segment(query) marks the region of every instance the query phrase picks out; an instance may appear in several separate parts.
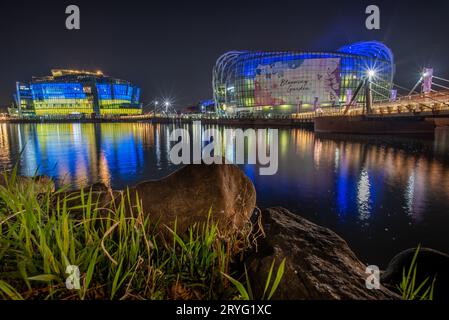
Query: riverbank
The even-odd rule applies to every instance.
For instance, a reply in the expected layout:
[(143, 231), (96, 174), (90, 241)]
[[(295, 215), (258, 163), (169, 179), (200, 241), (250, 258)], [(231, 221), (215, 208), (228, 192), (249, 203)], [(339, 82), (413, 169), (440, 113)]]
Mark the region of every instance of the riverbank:
[(62, 117), (60, 118), (48, 118), (44, 117), (38, 118), (6, 118), (0, 119), (0, 123), (85, 123), (149, 123), (174, 124), (178, 123), (180, 124), (191, 123), (194, 121), (199, 121), (203, 124), (216, 125), (237, 126), (266, 127), (298, 127), (313, 128), (313, 119), (297, 119), (288, 117), (258, 118), (245, 117), (239, 118), (199, 118), (177, 117), (154, 117), (144, 115), (146, 116), (120, 117), (107, 117), (97, 118), (93, 117), (73, 118)]
[[(393, 282), (390, 290), (382, 286), (376, 290), (366, 288), (366, 267), (356, 256), (343, 239), (330, 230), (319, 226), (282, 208), (271, 208), (253, 213), (256, 199), (253, 185), (237, 167), (230, 165), (187, 166), (162, 180), (144, 182), (123, 190), (112, 190), (103, 184), (96, 184), (86, 189), (70, 191), (64, 188), (55, 189), (54, 184), (46, 177), (28, 178), (5, 174), (0, 182), (0, 228), (2, 232), (0, 263), (0, 296), (4, 299), (227, 299), (367, 299), (371, 300), (400, 299)], [(79, 277), (67, 278), (67, 266), (79, 271)], [(77, 286), (80, 290), (67, 290), (67, 284)], [(268, 281), (268, 291), (264, 285)]]
[(135, 117), (113, 118), (68, 118), (64, 117), (62, 118), (8, 118), (0, 119), (0, 123), (15, 123), (19, 124), (26, 123), (128, 123), (143, 122), (143, 121), (147, 122), (151, 122), (151, 119), (147, 117)]
[(441, 127), (447, 127), (449, 123), (447, 118), (438, 118), (426, 119), (417, 117), (413, 117), (409, 119), (405, 117), (373, 117), (374, 121), (367, 121), (359, 119), (356, 117), (320, 117), (316, 119), (310, 117), (298, 118), (287, 116), (263, 117), (222, 117), (218, 118), (212, 117), (194, 118), (186, 117), (154, 117), (146, 115), (141, 116), (123, 117), (63, 117), (49, 118), (45, 117), (25, 118), (4, 118), (0, 119), (0, 123), (15, 123), (20, 124), (35, 123), (137, 123), (176, 124), (190, 124), (196, 121), (200, 122), (204, 125), (219, 125), (239, 127), (272, 128), (304, 128), (313, 130), (318, 133), (337, 134), (358, 134), (365, 135), (369, 134), (388, 135), (406, 134), (425, 135), (433, 135), (436, 128)]

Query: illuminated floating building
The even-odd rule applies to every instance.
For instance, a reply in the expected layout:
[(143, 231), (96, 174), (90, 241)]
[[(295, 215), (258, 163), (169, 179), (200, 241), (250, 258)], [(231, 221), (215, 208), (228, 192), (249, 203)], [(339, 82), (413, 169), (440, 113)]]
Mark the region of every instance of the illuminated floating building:
[(17, 82), (16, 87), (16, 92), (14, 96), (14, 108), (10, 109), (11, 115), (34, 116), (69, 115), (79, 114), (100, 116), (101, 115), (133, 115), (142, 113), (142, 107), (140, 101), (140, 89), (129, 82), (107, 76), (100, 71), (94, 72), (74, 70), (70, 70), (54, 69), (51, 76), (37, 77), (33, 77), (31, 82)]
[[(369, 42), (361, 42), (346, 46), (334, 52), (264, 52), (232, 51), (224, 54), (217, 61), (213, 71), (213, 87), (215, 104), (218, 111), (230, 113), (245, 112), (283, 113), (287, 114), (317, 110), (322, 107), (342, 106), (350, 101), (360, 83), (369, 75), (373, 83), (373, 97), (375, 101), (386, 100), (394, 93), (391, 92), (395, 68), (393, 55), (390, 49), (380, 42), (373, 41)], [(362, 103), (365, 95), (359, 94), (356, 102)]]

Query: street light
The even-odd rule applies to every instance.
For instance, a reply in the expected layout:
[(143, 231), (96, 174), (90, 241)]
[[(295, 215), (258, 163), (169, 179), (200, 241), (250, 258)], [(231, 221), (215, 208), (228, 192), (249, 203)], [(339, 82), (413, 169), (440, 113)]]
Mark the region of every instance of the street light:
[(171, 104), (170, 101), (166, 100), (164, 103), (165, 107), (165, 112), (168, 113), (168, 108), (169, 108)]
[(153, 104), (154, 106), (153, 111), (153, 115), (156, 116), (157, 108), (158, 104), (159, 106), (159, 102), (160, 101), (154, 100)]

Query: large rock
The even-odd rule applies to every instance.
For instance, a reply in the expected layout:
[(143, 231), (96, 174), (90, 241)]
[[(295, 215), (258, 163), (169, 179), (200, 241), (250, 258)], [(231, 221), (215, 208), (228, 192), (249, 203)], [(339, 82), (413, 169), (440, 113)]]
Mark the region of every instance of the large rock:
[[(436, 276), (434, 291), (434, 300), (449, 300), (449, 255), (430, 248), (420, 248), (416, 261), (417, 270), (416, 283), (418, 287), (426, 278), (429, 278), (428, 283), (430, 284)], [(401, 252), (394, 257), (389, 263), (387, 269), (381, 274), (381, 282), (388, 287), (394, 288), (401, 283), (404, 267), (407, 274), (411, 263), (417, 248), (412, 248)]]
[(130, 195), (134, 205), (136, 192), (141, 200), (144, 214), (148, 214), (153, 222), (157, 222), (161, 225), (173, 226), (175, 219), (177, 219), (177, 231), (182, 232), (186, 231), (190, 225), (206, 221), (210, 209), (214, 221), (218, 222), (218, 226), (223, 236), (236, 233), (249, 224), (249, 220), (256, 205), (256, 192), (251, 180), (245, 175), (241, 169), (234, 165), (226, 164), (221, 165), (217, 164), (208, 165), (203, 164), (199, 165), (188, 165), (160, 180), (143, 182), (129, 189)]
[(369, 276), (365, 273), (366, 267), (356, 256), (343, 239), (329, 229), (317, 225), (282, 208), (271, 208), (262, 211), (262, 225), (266, 236), (259, 238), (257, 252), (251, 254), (246, 261), (251, 282), (254, 287), (256, 294), (260, 298), (273, 258), (276, 262), (276, 270), (282, 259), (286, 258), (286, 263), (284, 276), (273, 299), (396, 299), (400, 297), (383, 287), (378, 290), (370, 290), (366, 288), (365, 279)]

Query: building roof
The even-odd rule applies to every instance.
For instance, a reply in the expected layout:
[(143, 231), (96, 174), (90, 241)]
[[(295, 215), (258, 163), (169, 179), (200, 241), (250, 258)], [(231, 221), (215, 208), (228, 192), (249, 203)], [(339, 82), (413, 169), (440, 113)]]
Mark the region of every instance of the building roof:
[(103, 76), (103, 73), (100, 71), (94, 71), (96, 72), (82, 70), (66, 69), (52, 69), (51, 72), (54, 78), (55, 77), (70, 75), (82, 75), (99, 76)]
[(364, 42), (359, 42), (345, 46), (339, 49), (338, 52), (352, 54), (374, 58), (375, 58), (393, 63), (394, 59), (393, 53), (387, 46), (380, 42), (376, 41), (362, 41)]

